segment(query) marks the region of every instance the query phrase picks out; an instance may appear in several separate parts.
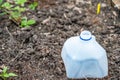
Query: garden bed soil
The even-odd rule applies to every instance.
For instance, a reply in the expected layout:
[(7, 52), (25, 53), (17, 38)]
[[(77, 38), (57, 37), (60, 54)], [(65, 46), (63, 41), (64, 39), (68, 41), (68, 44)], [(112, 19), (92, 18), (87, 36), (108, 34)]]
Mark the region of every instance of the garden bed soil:
[[(0, 17), (0, 68), (4, 65), (9, 67), (9, 72), (13, 72), (17, 74), (19, 76), (17, 77), (12, 77), (7, 80), (69, 80), (66, 76), (65, 69), (62, 58), (61, 57), (61, 53), (62, 47), (66, 39), (70, 38), (70, 37), (79, 35), (82, 30), (88, 30), (92, 32), (92, 34), (96, 36), (96, 40), (106, 49), (108, 58), (109, 68), (109, 75), (106, 77), (102, 79), (90, 79), (90, 80), (120, 80), (120, 23), (120, 19), (118, 14), (119, 10), (112, 8), (104, 1), (106, 0), (101, 0), (102, 7), (101, 10), (100, 14), (98, 16), (96, 13), (97, 0), (56, 0), (58, 1), (54, 1), (54, 5), (52, 4), (45, 4), (42, 8), (38, 8), (34, 11), (28, 14), (29, 19), (30, 18), (34, 18), (37, 22), (36, 24), (28, 28), (21, 28), (19, 27), (11, 21), (9, 20), (4, 16)], [(88, 78), (84, 80), (89, 80)]]

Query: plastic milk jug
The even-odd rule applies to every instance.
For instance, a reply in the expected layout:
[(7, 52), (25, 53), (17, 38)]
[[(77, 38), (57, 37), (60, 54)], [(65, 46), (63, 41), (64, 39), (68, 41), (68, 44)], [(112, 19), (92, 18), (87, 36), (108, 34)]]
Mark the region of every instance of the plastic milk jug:
[(65, 41), (64, 46), (63, 46), (61, 55), (65, 66), (66, 72), (68, 78), (78, 79), (83, 78), (102, 78), (108, 75), (108, 64), (106, 52), (103, 47), (101, 47), (95, 39), (95, 35), (94, 37), (89, 31), (86, 30), (81, 32), (80, 36), (78, 36), (72, 37)]

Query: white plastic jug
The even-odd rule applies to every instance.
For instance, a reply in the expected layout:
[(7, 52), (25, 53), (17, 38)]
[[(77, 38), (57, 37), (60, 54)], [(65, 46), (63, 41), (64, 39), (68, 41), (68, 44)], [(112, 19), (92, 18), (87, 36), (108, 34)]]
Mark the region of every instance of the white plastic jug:
[(106, 52), (103, 47), (100, 46), (96, 41), (94, 36), (90, 34), (92, 33), (86, 30), (81, 32), (80, 36), (77, 36), (69, 38), (64, 44), (61, 55), (64, 62), (65, 67), (67, 76), (69, 78), (73, 78), (77, 79), (82, 78), (102, 78), (108, 75), (108, 63), (107, 59)]

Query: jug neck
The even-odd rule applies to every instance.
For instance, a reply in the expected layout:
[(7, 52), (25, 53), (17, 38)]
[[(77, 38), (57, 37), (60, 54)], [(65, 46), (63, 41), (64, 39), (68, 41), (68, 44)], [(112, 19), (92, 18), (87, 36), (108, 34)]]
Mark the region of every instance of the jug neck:
[(92, 39), (92, 35), (91, 32), (90, 32), (86, 30), (84, 31), (82, 31), (80, 35), (80, 39), (84, 41), (88, 41)]
[(88, 41), (92, 39), (92, 37), (88, 38), (90, 39), (85, 39), (81, 38), (81, 37), (80, 35), (80, 39), (84, 41)]

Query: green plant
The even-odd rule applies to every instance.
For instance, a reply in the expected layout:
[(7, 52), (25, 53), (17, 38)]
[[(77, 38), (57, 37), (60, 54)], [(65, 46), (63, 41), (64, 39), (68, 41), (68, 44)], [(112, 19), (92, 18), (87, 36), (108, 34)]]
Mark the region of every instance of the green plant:
[(13, 73), (8, 73), (7, 70), (8, 72), (8, 68), (4, 66), (4, 67), (1, 74), (0, 73), (0, 77), (4, 80), (7, 80), (7, 78), (12, 77), (18, 76), (17, 75)]
[(0, 0), (0, 6), (1, 4), (3, 1), (4, 0)]
[[(28, 20), (26, 16), (26, 19), (24, 19), (23, 13), (24, 13), (28, 10), (30, 10), (25, 6), (25, 2), (26, 4), (27, 0), (13, 0), (12, 4), (11, 2), (6, 2), (8, 1), (4, 2), (2, 1), (4, 0), (0, 0), (0, 9), (2, 10), (2, 14), (1, 12), (0, 15), (6, 15), (4, 14), (8, 15), (9, 19), (11, 20), (21, 27), (27, 27), (31, 25), (35, 24), (35, 20), (33, 19)], [(35, 10), (35, 9), (37, 6), (37, 2), (34, 2), (28, 6), (30, 9)]]
[(38, 6), (38, 2), (33, 2), (33, 3), (29, 5), (29, 8), (33, 10), (36, 10), (34, 9)]
[(25, 2), (27, 2), (27, 0), (14, 0), (16, 4), (23, 6), (24, 6)]
[(24, 26), (28, 27), (30, 25), (34, 24), (35, 22), (36, 21), (32, 19), (28, 20), (27, 21), (27, 17), (23, 17), (21, 22), (21, 26), (26, 27)]

